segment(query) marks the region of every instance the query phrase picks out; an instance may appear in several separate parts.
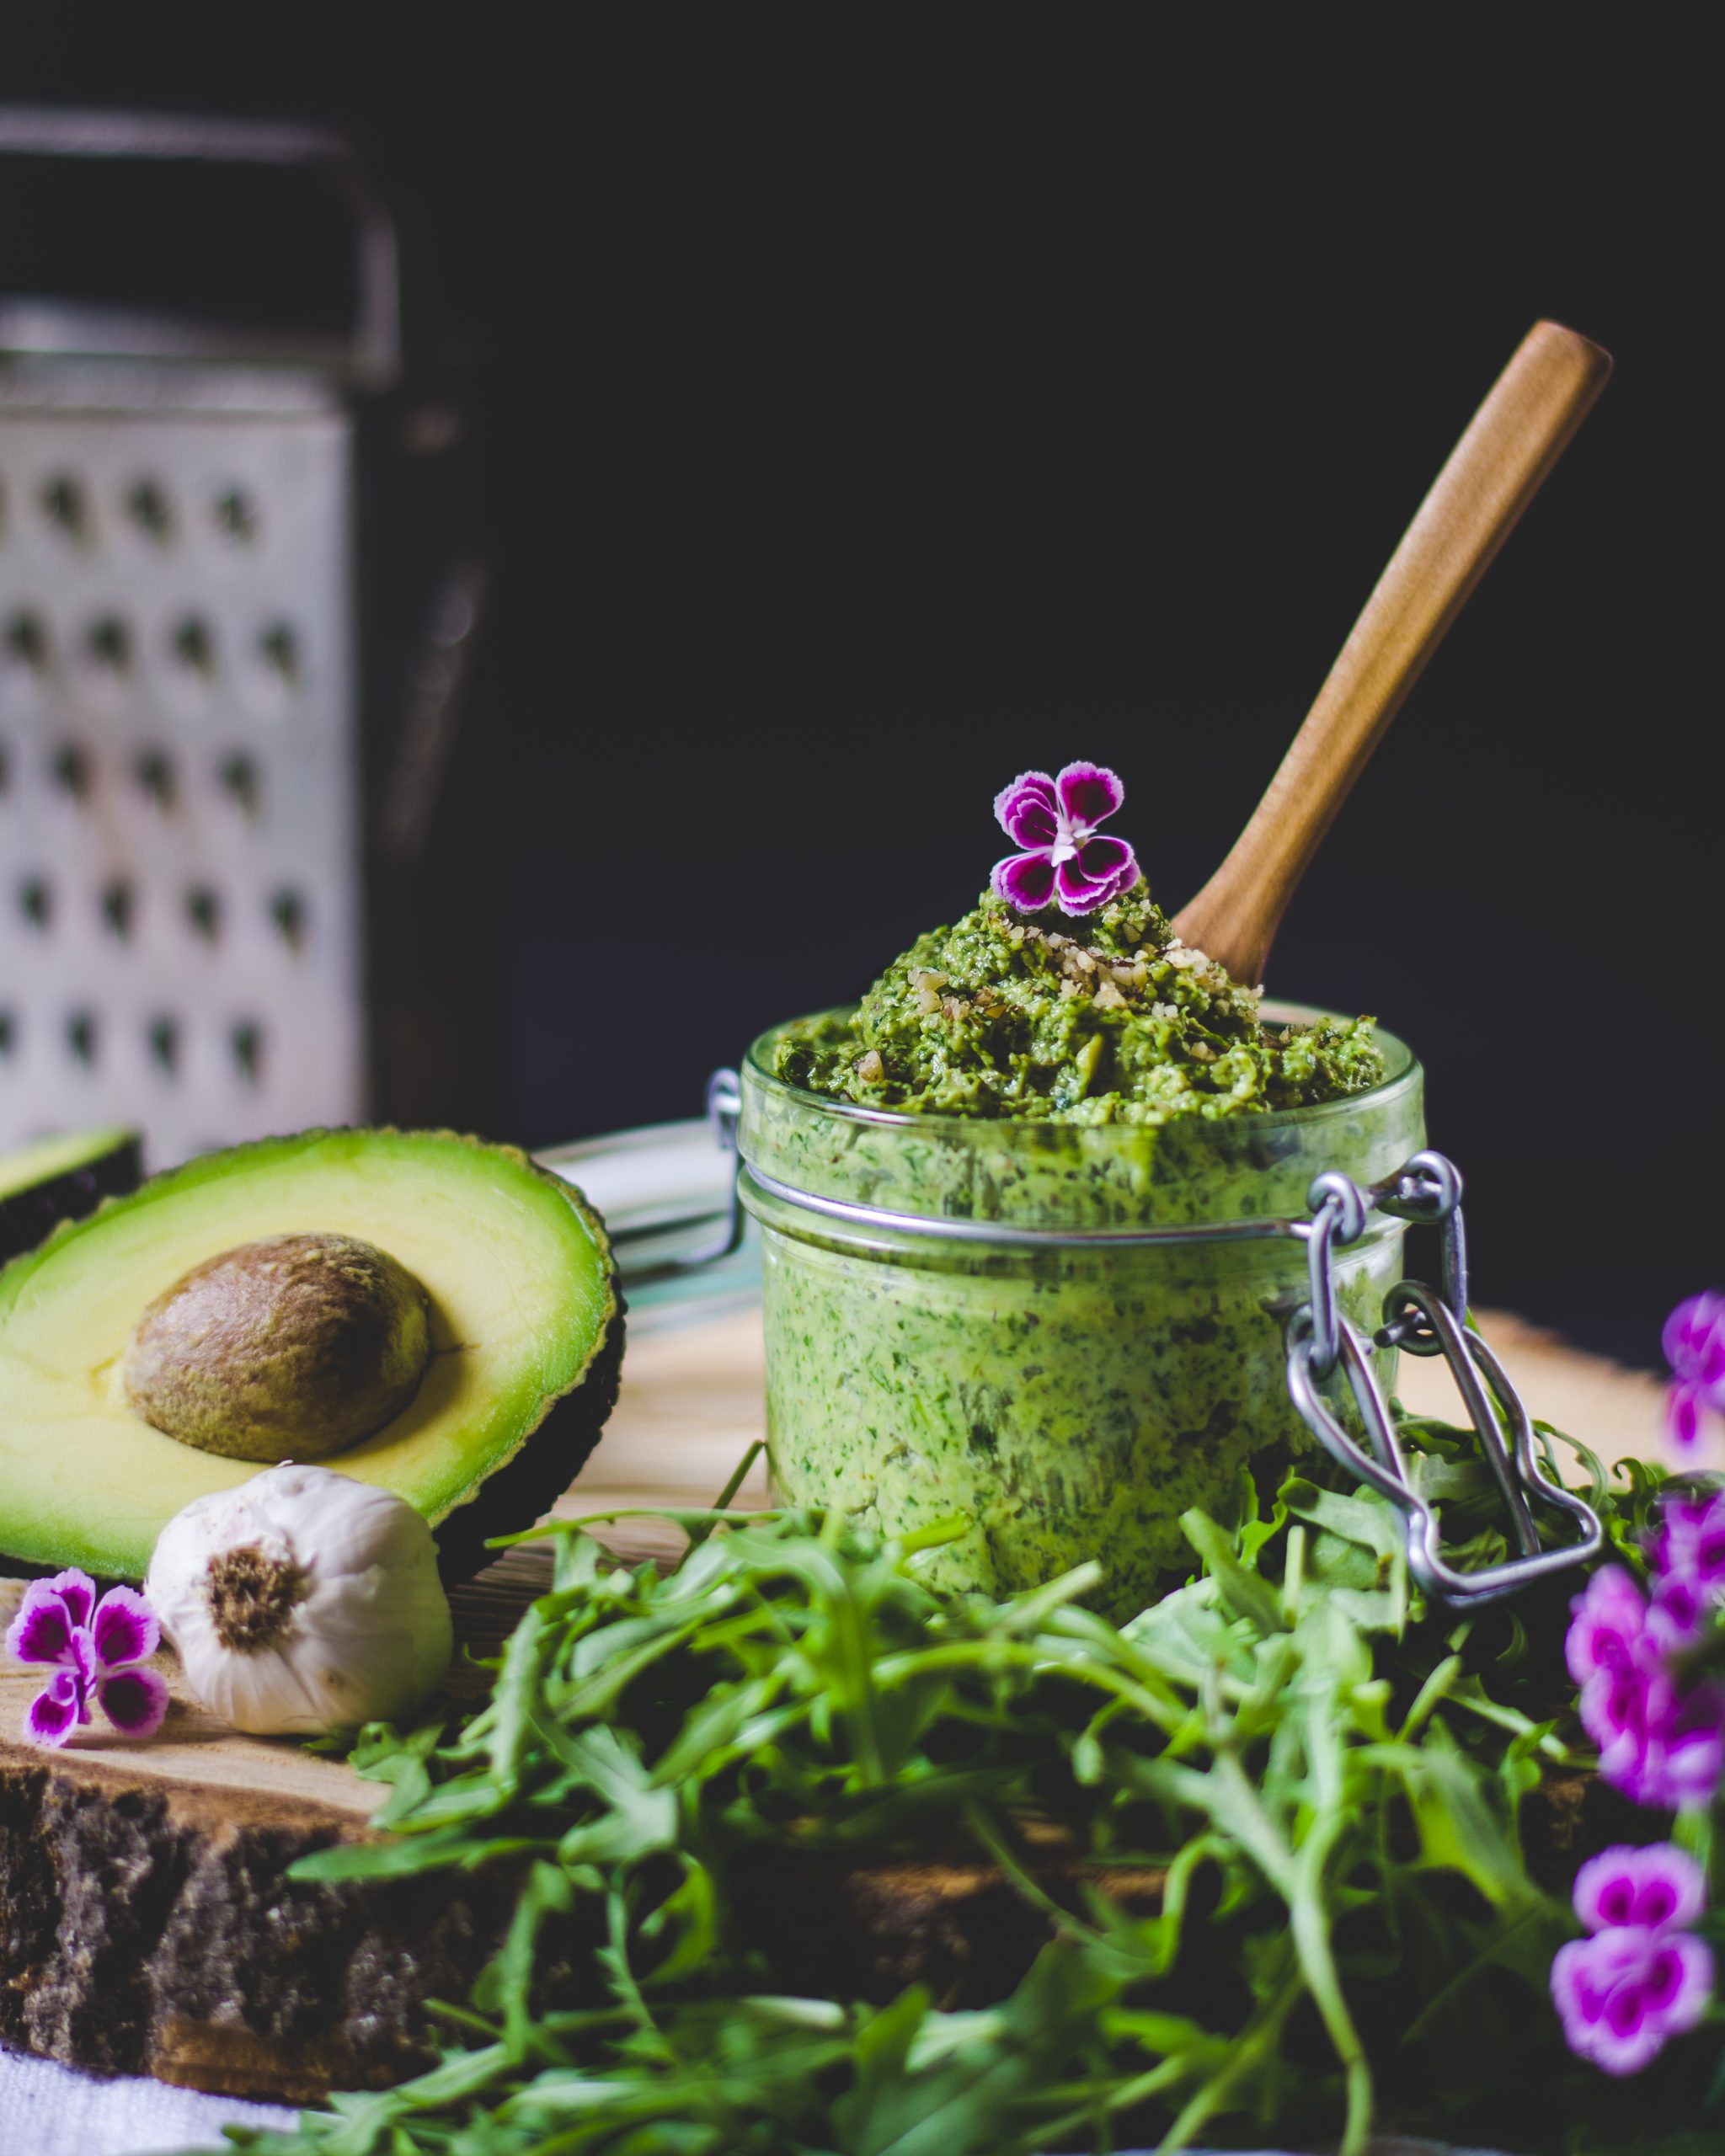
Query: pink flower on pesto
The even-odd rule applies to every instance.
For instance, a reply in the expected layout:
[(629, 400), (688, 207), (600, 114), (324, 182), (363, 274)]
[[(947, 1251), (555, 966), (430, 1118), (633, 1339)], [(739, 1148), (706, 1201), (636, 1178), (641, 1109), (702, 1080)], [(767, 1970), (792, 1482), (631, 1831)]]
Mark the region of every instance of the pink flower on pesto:
[(165, 1716), (168, 1703), (166, 1684), (157, 1672), (141, 1666), (159, 1645), (158, 1622), (142, 1594), (126, 1587), (113, 1588), (98, 1602), (93, 1579), (76, 1568), (30, 1583), (5, 1637), (6, 1650), (20, 1662), (48, 1666), (53, 1673), (25, 1716), (25, 1733), (35, 1743), (63, 1746), (77, 1728), (90, 1724), (93, 1699), (120, 1734), (140, 1738), (153, 1735)]
[(1582, 1866), (1573, 1890), (1576, 1913), (1591, 1936), (1566, 1944), (1554, 1957), (1550, 1977), (1552, 1999), (1571, 2049), (1614, 2076), (1635, 2073), (1648, 2066), (1672, 2036), (1695, 2026), (1706, 2007), (1714, 1983), (1714, 1960), (1707, 1946), (1684, 1929), (1698, 1919), (1705, 1905), (1705, 1879), (1697, 1863), (1673, 1844), (1639, 1849), (1617, 1846)]
[(1065, 766), (1055, 778), (1037, 771), (1023, 773), (996, 797), (995, 813), (1003, 829), (1023, 851), (997, 862), (991, 873), (992, 889), (1021, 913), (1035, 913), (1055, 903), (1069, 915), (1092, 913), (1131, 887), (1138, 880), (1139, 868), (1130, 846), (1119, 838), (1098, 835), (1097, 827), (1120, 807), (1124, 788), (1113, 771), (1089, 763), (1074, 762)]
[(1662, 1348), (1672, 1374), (1667, 1394), (1667, 1428), (1672, 1442), (1680, 1452), (1690, 1449), (1697, 1441), (1702, 1411), (1725, 1412), (1725, 1296), (1705, 1291), (1680, 1303), (1669, 1315), (1662, 1333)]

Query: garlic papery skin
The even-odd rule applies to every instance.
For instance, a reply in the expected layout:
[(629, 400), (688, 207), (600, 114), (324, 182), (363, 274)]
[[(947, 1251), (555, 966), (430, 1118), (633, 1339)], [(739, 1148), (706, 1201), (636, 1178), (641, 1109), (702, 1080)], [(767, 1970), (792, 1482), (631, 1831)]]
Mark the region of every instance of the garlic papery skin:
[(430, 1529), (417, 1510), (390, 1492), (321, 1467), (290, 1464), (268, 1469), (235, 1488), (197, 1498), (168, 1523), (156, 1543), (144, 1591), (180, 1658), (188, 1684), (200, 1703), (238, 1730), (253, 1734), (309, 1736), (349, 1731), (370, 1720), (403, 1720), (434, 1689), (451, 1661), (453, 1628)]

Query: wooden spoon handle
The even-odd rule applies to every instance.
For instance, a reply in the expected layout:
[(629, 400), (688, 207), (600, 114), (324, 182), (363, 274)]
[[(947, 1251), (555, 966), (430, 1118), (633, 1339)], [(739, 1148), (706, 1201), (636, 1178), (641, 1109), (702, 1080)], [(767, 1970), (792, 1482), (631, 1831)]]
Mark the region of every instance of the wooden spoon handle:
[(1470, 594), (1604, 387), (1613, 364), (1608, 352), (1557, 323), (1541, 321), (1526, 336), (1455, 446), (1379, 581), (1250, 822), (1211, 880), (1175, 918), (1174, 928), (1185, 943), (1204, 951), (1246, 985), (1258, 983), (1280, 918), (1324, 835), (1388, 724)]

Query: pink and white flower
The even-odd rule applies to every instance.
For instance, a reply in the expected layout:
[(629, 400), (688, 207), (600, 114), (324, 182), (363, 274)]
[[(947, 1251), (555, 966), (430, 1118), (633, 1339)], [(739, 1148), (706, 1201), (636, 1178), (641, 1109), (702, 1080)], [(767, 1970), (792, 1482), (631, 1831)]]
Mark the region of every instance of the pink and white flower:
[(1725, 1296), (1705, 1291), (1682, 1302), (1670, 1313), (1662, 1333), (1662, 1348), (1672, 1374), (1667, 1393), (1667, 1428), (1672, 1443), (1680, 1451), (1690, 1451), (1697, 1441), (1703, 1410), (1725, 1412)]
[(995, 814), (1007, 834), (1023, 851), (997, 862), (991, 875), (994, 892), (1022, 913), (1035, 913), (1055, 903), (1068, 915), (1090, 914), (1130, 888), (1138, 880), (1139, 867), (1130, 846), (1117, 837), (1098, 835), (1097, 826), (1115, 813), (1124, 799), (1124, 787), (1114, 771), (1090, 762), (1073, 762), (1055, 777), (1037, 770), (1023, 773), (996, 797)]
[(83, 1572), (72, 1568), (49, 1579), (32, 1581), (5, 1638), (7, 1651), (21, 1662), (49, 1666), (54, 1672), (26, 1715), (25, 1733), (35, 1743), (63, 1746), (77, 1728), (91, 1724), (93, 1700), (121, 1735), (147, 1738), (160, 1726), (168, 1709), (168, 1689), (159, 1673), (142, 1665), (160, 1643), (158, 1620), (144, 1597), (129, 1587), (115, 1587), (97, 1601), (94, 1582)]
[(1667, 1659), (1676, 1641), (1658, 1605), (1650, 1605), (1626, 1568), (1608, 1565), (1599, 1569), (1574, 1602), (1565, 1646), (1569, 1673), (1580, 1688), (1579, 1712), (1583, 1724), (1599, 1750), (1600, 1774), (1639, 1804), (1671, 1811), (1703, 1807), (1711, 1801), (1725, 1771), (1725, 1687), (1707, 1678), (1685, 1686), (1675, 1679)]
[(1675, 1646), (1692, 1644), (1706, 1628), (1714, 1612), (1725, 1604), (1725, 1492), (1675, 1492), (1663, 1497), (1648, 1550), (1651, 1570), (1652, 1621)]
[(1696, 2025), (1712, 1995), (1716, 1969), (1710, 1948), (1685, 1929), (1699, 1919), (1706, 1904), (1706, 1879), (1696, 1860), (1669, 1842), (1645, 1848), (1613, 1847), (1582, 1866), (1573, 1889), (1575, 1913), (1591, 1936), (1566, 1944), (1554, 1957), (1550, 1977), (1552, 1999), (1571, 2049), (1612, 2075), (1630, 2075), (1648, 2067), (1671, 2037)]

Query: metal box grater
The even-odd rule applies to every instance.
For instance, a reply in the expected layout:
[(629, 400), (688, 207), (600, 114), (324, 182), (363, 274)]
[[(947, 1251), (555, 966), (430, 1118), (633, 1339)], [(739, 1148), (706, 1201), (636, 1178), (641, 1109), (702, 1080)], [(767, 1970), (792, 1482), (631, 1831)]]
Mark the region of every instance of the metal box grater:
[[(253, 1135), (360, 1118), (366, 1105), (357, 648), (355, 617), (356, 394), (389, 378), (394, 365), (394, 234), (372, 199), (355, 189), (362, 307), (352, 342), (335, 355), (219, 346), (184, 325), (17, 302), (0, 307), (0, 1148), (54, 1129), (109, 1121), (142, 1124), (153, 1166)], [(0, 112), (0, 152), (333, 163), (351, 179), (341, 145), (309, 130), (140, 116)]]

